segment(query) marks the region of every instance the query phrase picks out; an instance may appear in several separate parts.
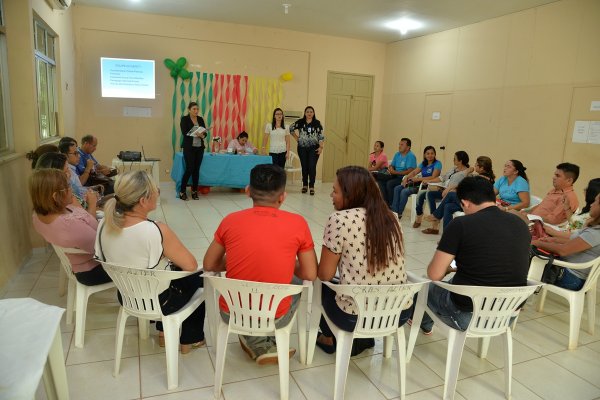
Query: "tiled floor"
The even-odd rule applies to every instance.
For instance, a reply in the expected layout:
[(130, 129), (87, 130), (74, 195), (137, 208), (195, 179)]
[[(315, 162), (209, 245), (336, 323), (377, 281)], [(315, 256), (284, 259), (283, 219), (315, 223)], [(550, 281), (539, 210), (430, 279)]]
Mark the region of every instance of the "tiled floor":
[[(114, 330), (118, 308), (113, 291), (92, 295), (88, 309), (84, 349), (74, 348), (73, 327), (62, 323), (62, 334), (71, 398), (88, 400), (97, 399), (212, 399), (215, 354), (207, 327), (208, 346), (179, 358), (179, 387), (171, 392), (166, 389), (165, 357), (154, 335), (147, 340), (138, 340), (138, 328), (132, 318), (127, 329), (120, 374), (115, 378), (112, 374), (114, 359)], [(596, 313), (596, 333), (592, 336), (582, 330), (579, 349), (567, 352), (568, 308), (565, 302), (549, 295), (544, 312), (538, 314), (530, 304), (521, 314), (514, 337), (513, 399), (600, 399), (600, 306)], [(173, 184), (163, 183), (161, 204), (154, 217), (169, 224), (200, 262), (222, 217), (230, 212), (251, 206), (251, 201), (243, 194), (232, 191), (214, 191), (197, 201), (183, 202), (174, 198)], [(396, 358), (383, 359), (381, 341), (377, 341), (376, 348), (351, 359), (345, 399), (399, 399)], [(502, 343), (496, 337), (492, 342), (487, 360), (479, 359), (475, 352), (477, 343), (469, 339), (462, 359), (456, 399), (504, 399), (504, 385)], [(276, 366), (257, 367), (235, 343), (228, 348), (224, 378), (223, 393), (225, 399), (279, 399), (278, 370)], [(413, 358), (407, 367), (407, 399), (414, 400), (441, 398), (447, 343), (435, 329), (431, 337), (419, 337)], [(66, 307), (66, 297), (59, 297), (57, 292), (59, 263), (55, 255), (49, 252), (42, 254), (36, 253), (8, 285), (0, 289), (0, 298), (29, 296), (45, 303)], [(290, 363), (290, 399), (328, 399), (332, 397), (335, 357), (316, 349), (314, 362), (309, 366), (301, 365), (296, 354)], [(318, 188), (317, 196), (300, 195), (298, 186), (288, 186), (289, 194), (283, 208), (304, 215), (309, 224), (319, 253), (324, 224), (332, 208), (329, 196), (330, 185)], [(409, 217), (405, 215), (403, 223), (408, 269), (423, 274), (440, 237), (426, 235), (408, 226)], [(291, 344), (297, 348), (297, 335), (292, 333)], [(40, 387), (36, 399), (46, 399)], [(231, 335), (230, 342), (236, 343), (238, 338)], [(587, 326), (585, 312), (582, 326)]]

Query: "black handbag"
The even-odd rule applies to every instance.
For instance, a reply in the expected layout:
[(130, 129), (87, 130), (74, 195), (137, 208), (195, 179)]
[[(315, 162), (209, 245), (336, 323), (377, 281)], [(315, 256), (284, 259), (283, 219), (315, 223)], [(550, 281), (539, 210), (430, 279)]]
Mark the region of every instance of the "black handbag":
[(544, 260), (548, 260), (544, 268), (543, 273), (541, 278), (541, 282), (549, 284), (554, 284), (562, 274), (562, 267), (554, 265), (553, 262), (556, 259), (557, 255), (545, 251), (540, 249), (533, 245), (531, 245), (530, 254), (530, 259), (537, 257)]

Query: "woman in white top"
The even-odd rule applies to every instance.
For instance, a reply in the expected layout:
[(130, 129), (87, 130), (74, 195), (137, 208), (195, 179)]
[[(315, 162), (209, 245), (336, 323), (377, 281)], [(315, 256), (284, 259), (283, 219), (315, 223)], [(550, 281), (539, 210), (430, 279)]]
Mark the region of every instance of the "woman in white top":
[[(331, 280), (338, 270), (341, 284), (383, 285), (407, 283), (404, 260), (403, 234), (397, 215), (390, 210), (383, 198), (375, 180), (366, 168), (355, 166), (348, 166), (338, 170), (331, 195), (336, 212), (330, 215), (324, 233), (322, 250), (318, 270), (318, 277), (323, 281)], [(352, 300), (339, 296), (327, 286), (322, 285), (322, 304), (324, 310), (337, 327), (350, 332), (354, 330), (357, 320), (357, 310)], [(327, 353), (333, 353), (335, 349), (334, 336), (323, 317), (320, 324), (322, 334), (317, 337), (317, 345)], [(374, 345), (374, 339), (355, 339), (351, 355), (355, 355)], [(407, 308), (400, 316), (399, 326), (407, 321), (411, 313)]]
[[(115, 197), (107, 201), (105, 208), (105, 217), (99, 224), (95, 248), (97, 257), (108, 262), (144, 269), (165, 268), (169, 265), (168, 260), (185, 271), (196, 271), (198, 267), (195, 257), (180, 241), (175, 234), (166, 224), (149, 220), (147, 215), (155, 209), (160, 193), (154, 182), (145, 171), (131, 171), (119, 176), (114, 185)], [(171, 282), (170, 288), (159, 295), (162, 310), (165, 316), (175, 312), (188, 302), (198, 288), (202, 287), (202, 279), (197, 273)], [(205, 344), (203, 328), (205, 311), (204, 302), (183, 322), (180, 336), (181, 352), (185, 354), (193, 348), (200, 347)], [(162, 323), (157, 322), (156, 327), (159, 331), (159, 345), (164, 346)]]
[(285, 129), (284, 120), (284, 114), (282, 108), (276, 108), (273, 113), (272, 121), (265, 126), (265, 134), (263, 138), (263, 143), (262, 148), (264, 153), (266, 150), (267, 141), (270, 139), (269, 154), (272, 158), (273, 164), (285, 168), (286, 159), (289, 158), (290, 144), (290, 133)]

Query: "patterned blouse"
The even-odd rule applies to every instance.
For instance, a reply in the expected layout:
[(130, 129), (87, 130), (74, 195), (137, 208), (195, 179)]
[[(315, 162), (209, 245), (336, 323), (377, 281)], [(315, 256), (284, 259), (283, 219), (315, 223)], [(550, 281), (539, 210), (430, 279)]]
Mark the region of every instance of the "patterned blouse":
[(306, 123), (303, 119), (299, 119), (294, 123), (289, 126), (289, 132), (292, 133), (296, 130), (299, 130), (298, 145), (300, 147), (311, 147), (319, 145), (319, 143), (325, 139), (323, 132), (323, 127), (319, 120), (313, 119), (310, 123)]
[[(336, 254), (342, 255), (337, 265), (340, 278), (340, 284), (357, 284), (376, 285), (403, 284), (408, 280), (404, 265), (405, 261), (399, 247), (397, 250), (397, 260), (395, 264), (391, 259), (387, 268), (378, 271), (373, 275), (369, 273), (367, 264), (366, 241), (366, 210), (362, 208), (353, 208), (332, 213), (324, 230), (323, 245)], [(347, 313), (356, 315), (358, 311), (351, 298), (336, 294), (336, 301), (340, 309)]]

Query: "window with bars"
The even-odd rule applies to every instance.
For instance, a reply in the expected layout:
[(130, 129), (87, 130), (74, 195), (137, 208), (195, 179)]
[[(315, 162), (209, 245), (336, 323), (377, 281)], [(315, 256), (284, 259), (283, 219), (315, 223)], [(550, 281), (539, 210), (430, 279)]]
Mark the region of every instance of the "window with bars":
[(57, 117), (58, 109), (57, 105), (55, 48), (56, 36), (40, 21), (34, 20), (35, 63), (37, 82), (37, 96), (39, 123), (39, 130), (41, 139), (43, 140), (58, 136), (57, 125)]

